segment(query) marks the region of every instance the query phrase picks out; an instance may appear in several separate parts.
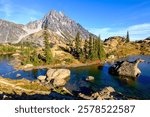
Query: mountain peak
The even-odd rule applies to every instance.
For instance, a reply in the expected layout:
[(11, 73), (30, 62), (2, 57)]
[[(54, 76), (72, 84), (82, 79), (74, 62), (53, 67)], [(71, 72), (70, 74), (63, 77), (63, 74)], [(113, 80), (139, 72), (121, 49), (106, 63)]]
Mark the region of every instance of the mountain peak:
[(60, 34), (62, 35), (66, 35), (70, 37), (68, 38), (75, 38), (76, 35), (79, 31), (81, 35), (81, 38), (85, 39), (88, 38), (89, 34), (90, 33), (86, 30), (80, 25), (73, 20), (66, 16), (62, 11), (58, 12), (56, 10), (52, 10), (48, 13), (49, 14), (45, 16), (43, 20), (42, 28), (44, 28), (46, 26), (49, 30), (59, 33), (60, 36)]
[(58, 17), (62, 16), (63, 18), (64, 14), (62, 11), (57, 12), (56, 10), (51, 10), (48, 14), (47, 16), (58, 16)]

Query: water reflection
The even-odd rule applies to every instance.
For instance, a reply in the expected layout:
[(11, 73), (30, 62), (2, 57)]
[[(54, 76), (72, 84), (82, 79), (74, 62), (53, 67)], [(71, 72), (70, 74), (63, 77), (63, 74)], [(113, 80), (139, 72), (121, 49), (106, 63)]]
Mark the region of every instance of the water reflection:
[(134, 87), (136, 87), (137, 83), (137, 79), (139, 78), (128, 77), (124, 76), (119, 76), (119, 78), (118, 78), (121, 82), (122, 83), (124, 84), (122, 85), (128, 85)]

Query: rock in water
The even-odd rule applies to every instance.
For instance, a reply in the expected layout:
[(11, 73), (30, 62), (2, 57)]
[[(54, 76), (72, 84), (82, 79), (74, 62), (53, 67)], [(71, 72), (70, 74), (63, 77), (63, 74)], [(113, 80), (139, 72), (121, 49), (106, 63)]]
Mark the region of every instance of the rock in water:
[(17, 78), (21, 77), (21, 74), (17, 74), (16, 76)]
[(70, 70), (68, 69), (49, 69), (47, 72), (47, 81), (52, 82), (53, 85), (57, 87), (60, 87), (65, 85), (69, 76), (70, 76)]
[(139, 76), (141, 73), (140, 68), (139, 70), (138, 65), (140, 62), (144, 62), (144, 60), (140, 59), (138, 59), (133, 62), (124, 61), (120, 62), (117, 62), (109, 68), (109, 73), (115, 75), (119, 75), (124, 76), (131, 77), (135, 78)]
[(93, 81), (95, 78), (92, 76), (88, 76), (86, 79), (86, 81)]
[(30, 68), (33, 67), (33, 64), (27, 64), (23, 67), (26, 69), (26, 68)]
[(40, 82), (45, 82), (46, 80), (46, 76), (39, 76), (38, 79)]

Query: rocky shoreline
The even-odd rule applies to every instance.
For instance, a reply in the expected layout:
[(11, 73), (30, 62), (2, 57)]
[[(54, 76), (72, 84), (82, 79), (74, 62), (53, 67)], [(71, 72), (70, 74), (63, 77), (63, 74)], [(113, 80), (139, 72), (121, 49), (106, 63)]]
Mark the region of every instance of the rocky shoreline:
[[(66, 69), (49, 69), (47, 72), (46, 76), (39, 76), (37, 80), (33, 81), (25, 80), (27, 79), (18, 80), (14, 80), (2, 78), (0, 78), (0, 99), (5, 100), (48, 100), (72, 100), (125, 100), (130, 99), (132, 98), (128, 98), (122, 94), (118, 92), (116, 92), (114, 88), (110, 87), (105, 87), (105, 88), (95, 92), (93, 91), (89, 94), (88, 95), (83, 93), (84, 92), (78, 92), (74, 93), (69, 91), (65, 86), (68, 80), (68, 78), (70, 75), (70, 70)], [(90, 81), (85, 81), (85, 83), (89, 82)]]

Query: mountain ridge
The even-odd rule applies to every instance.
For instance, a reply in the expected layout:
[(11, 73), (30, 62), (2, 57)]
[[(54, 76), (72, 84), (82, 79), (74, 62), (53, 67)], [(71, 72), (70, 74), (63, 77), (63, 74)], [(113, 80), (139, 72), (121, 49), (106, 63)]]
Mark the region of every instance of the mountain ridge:
[[(16, 23), (0, 19), (0, 43), (18, 43), (22, 41), (23, 42), (28, 40), (24, 40), (29, 36), (34, 35), (34, 34), (44, 30), (45, 25), (49, 31), (55, 33), (58, 37), (62, 38), (66, 41), (71, 41), (69, 40), (74, 39), (78, 31), (79, 32), (80, 32), (82, 40), (83, 39), (87, 39), (91, 33), (87, 30), (82, 27), (79, 23), (77, 23), (73, 20), (68, 17), (63, 13), (61, 12), (57, 12), (56, 10), (52, 10), (46, 15), (45, 15), (43, 19), (33, 21), (26, 24), (25, 25), (21, 24), (16, 24)], [(34, 40), (36, 40), (35, 38)]]

